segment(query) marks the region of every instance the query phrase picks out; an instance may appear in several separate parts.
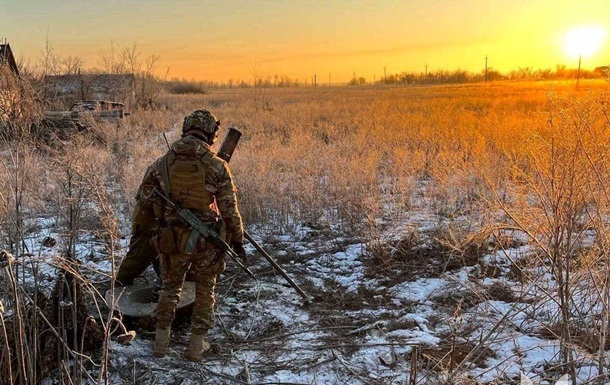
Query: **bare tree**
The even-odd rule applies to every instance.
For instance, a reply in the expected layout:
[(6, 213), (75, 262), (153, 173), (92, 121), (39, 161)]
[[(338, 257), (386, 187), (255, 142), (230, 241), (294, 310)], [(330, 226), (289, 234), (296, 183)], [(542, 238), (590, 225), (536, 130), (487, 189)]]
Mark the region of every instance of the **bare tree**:
[(64, 73), (67, 74), (78, 74), (80, 71), (84, 63), (83, 59), (77, 56), (68, 56), (67, 58), (62, 61), (63, 66), (62, 67)]
[(47, 34), (45, 42), (45, 46), (42, 52), (41, 57), (39, 63), (41, 67), (42, 73), (43, 76), (54, 75), (58, 75), (61, 70), (61, 58), (56, 53), (54, 47)]
[(157, 67), (160, 56), (152, 54), (142, 59), (142, 53), (135, 42), (130, 46), (121, 48), (116, 46), (112, 40), (108, 49), (101, 49), (99, 55), (99, 61), (102, 71), (110, 74), (129, 73), (134, 74), (135, 78), (136, 106), (144, 108), (148, 108), (152, 107), (156, 104), (156, 100), (161, 90), (161, 85), (160, 78), (156, 75)]
[(7, 140), (25, 136), (29, 133), (29, 129), (32, 123), (35, 122), (40, 113), (40, 109), (39, 104), (35, 102), (38, 98), (37, 93), (31, 83), (30, 78), (24, 76), (18, 77), (12, 72), (8, 65), (0, 65), (0, 136)]
[(98, 58), (98, 62), (104, 72), (111, 74), (118, 74), (126, 72), (126, 62), (124, 56), (117, 53), (117, 49), (115, 47), (114, 41), (111, 40), (109, 47), (105, 49), (103, 48), (100, 49)]
[(137, 47), (137, 43), (134, 42), (131, 47), (124, 47), (121, 52), (122, 57), (129, 72), (135, 74), (140, 72), (142, 65), (140, 61), (140, 52)]

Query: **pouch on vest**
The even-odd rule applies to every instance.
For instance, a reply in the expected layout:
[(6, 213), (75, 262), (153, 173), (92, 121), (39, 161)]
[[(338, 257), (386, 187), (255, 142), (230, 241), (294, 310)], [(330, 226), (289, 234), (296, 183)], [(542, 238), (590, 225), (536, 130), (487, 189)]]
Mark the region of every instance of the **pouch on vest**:
[(170, 227), (163, 227), (159, 229), (159, 230), (155, 240), (157, 251), (162, 254), (169, 255), (176, 253), (176, 238), (173, 229)]
[[(219, 235), (222, 240), (226, 242), (226, 227), (223, 221), (220, 220), (214, 223), (207, 223), (206, 225), (210, 226), (214, 232), (215, 231)], [(198, 238), (197, 245), (197, 251), (200, 252), (213, 248), (218, 249), (214, 244), (207, 240), (203, 236)], [(219, 250), (220, 256), (225, 254)]]

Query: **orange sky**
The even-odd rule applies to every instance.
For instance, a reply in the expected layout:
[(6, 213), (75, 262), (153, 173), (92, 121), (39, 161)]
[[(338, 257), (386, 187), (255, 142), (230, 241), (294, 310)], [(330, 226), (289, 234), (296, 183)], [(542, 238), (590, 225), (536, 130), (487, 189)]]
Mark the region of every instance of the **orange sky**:
[[(251, 80), (254, 72), (264, 76), (278, 74), (305, 81), (317, 74), (318, 82), (345, 82), (355, 74), (370, 80), (382, 78), (385, 70), (388, 74), (409, 71), (451, 70), (459, 68), (477, 72), (483, 70), (487, 54), (490, 66), (504, 72), (521, 67), (554, 68), (558, 63), (576, 67), (578, 60), (565, 52), (565, 35), (572, 28), (585, 25), (596, 25), (610, 30), (610, 0), (452, 0), (281, 0), (167, 1), (151, 0), (86, 2), (73, 0), (0, 0), (0, 37), (9, 41), (16, 56), (34, 64), (40, 59), (47, 37), (57, 56), (77, 56), (83, 59), (87, 68), (99, 65), (100, 50), (109, 50), (111, 40), (117, 49), (135, 44), (143, 56), (159, 54), (158, 73), (165, 73), (169, 68), (169, 77), (222, 81), (233, 79)], [(607, 39), (597, 54), (583, 59), (583, 69), (610, 64), (610, 46)]]

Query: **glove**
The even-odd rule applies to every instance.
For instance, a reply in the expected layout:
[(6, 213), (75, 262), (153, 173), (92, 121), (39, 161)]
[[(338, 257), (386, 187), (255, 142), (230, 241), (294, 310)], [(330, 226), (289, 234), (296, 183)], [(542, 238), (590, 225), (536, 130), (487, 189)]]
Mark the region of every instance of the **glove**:
[(244, 265), (247, 265), (247, 255), (242, 242), (231, 242), (230, 246)]

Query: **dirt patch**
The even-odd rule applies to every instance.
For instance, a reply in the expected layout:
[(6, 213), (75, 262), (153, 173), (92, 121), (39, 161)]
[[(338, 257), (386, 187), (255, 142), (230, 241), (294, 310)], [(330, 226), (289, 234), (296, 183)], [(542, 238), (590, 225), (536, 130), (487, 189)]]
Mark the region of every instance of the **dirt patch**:
[(369, 248), (369, 252), (367, 257), (363, 258), (365, 267), (365, 275), (370, 278), (388, 277), (389, 278), (397, 278), (399, 282), (420, 277), (432, 277), (440, 275), (439, 267), (445, 264), (442, 262), (448, 258), (451, 254), (451, 250), (445, 246), (439, 243), (422, 244), (420, 240), (411, 236), (398, 241), (381, 243), (372, 243)]
[(490, 300), (495, 300), (502, 301), (508, 303), (513, 303), (518, 301), (518, 299), (515, 295), (513, 291), (507, 283), (501, 282), (495, 282), (486, 288), (485, 297)]
[[(586, 350), (591, 354), (595, 354), (599, 352), (600, 342), (600, 331), (594, 329), (581, 327), (576, 325), (569, 325), (568, 329), (571, 342), (576, 345)], [(562, 335), (562, 323), (558, 323), (553, 325), (547, 325), (541, 329), (541, 335), (543, 338), (551, 340), (560, 339)], [(604, 342), (604, 350), (610, 350), (610, 336), (609, 334)]]
[(310, 309), (313, 313), (317, 309), (323, 308), (330, 309), (341, 309), (342, 311), (359, 310), (363, 308), (363, 297), (356, 292), (350, 292), (343, 286), (342, 286), (332, 279), (328, 279), (323, 286), (323, 290), (319, 289), (316, 294), (315, 300)]
[[(89, 303), (93, 303), (91, 290), (82, 283), (78, 260), (67, 257), (49, 299), (39, 292), (35, 297), (35, 306), (25, 300), (20, 291), (13, 295), (19, 299), (12, 310), (17, 314), (6, 318), (0, 328), (6, 332), (5, 338), (0, 340), (7, 349), (0, 349), (0, 377), (9, 379), (12, 374), (15, 383), (23, 382), (22, 370), (29, 370), (41, 379), (56, 374), (61, 362), (67, 357), (71, 359), (79, 354), (91, 354), (101, 346), (103, 341), (103, 331), (101, 325), (93, 316), (89, 308)], [(37, 358), (27, 369), (24, 359), (14, 359), (20, 354)], [(82, 368), (90, 369), (91, 365), (85, 360)], [(9, 363), (8, 357), (13, 357)]]
[(420, 348), (420, 361), (426, 369), (438, 372), (451, 372), (467, 358), (478, 367), (483, 368), (487, 367), (485, 363), (487, 359), (495, 356), (495, 354), (491, 349), (468, 342), (457, 342), (446, 339), (436, 346), (424, 347)]
[(258, 328), (252, 338), (256, 338), (260, 339), (276, 337), (286, 332), (286, 328), (282, 322), (274, 319), (262, 325)]
[[(368, 258), (364, 258), (366, 276), (372, 278), (386, 277), (390, 279), (389, 284), (426, 277), (438, 277), (446, 272), (458, 270), (464, 267), (479, 265), (482, 256), (501, 250), (505, 250), (522, 246), (523, 242), (503, 234), (497, 234), (489, 229), (470, 234), (462, 234), (458, 231), (447, 228), (440, 228), (428, 234), (411, 233), (398, 241), (377, 241), (369, 244)], [(500, 268), (491, 268), (483, 272), (484, 276), (499, 277), (502, 272)]]
[(384, 276), (397, 278), (399, 282), (425, 277), (437, 277), (447, 271), (455, 270), (463, 267), (476, 265), (483, 254), (483, 249), (473, 243), (469, 243), (461, 249), (439, 238), (430, 238), (423, 240), (413, 234), (398, 241), (370, 244), (368, 258), (364, 258), (366, 277), (376, 278)]
[(435, 305), (438, 307), (447, 307), (455, 309), (459, 308), (462, 309), (467, 309), (472, 307), (483, 301), (484, 297), (482, 293), (476, 293), (472, 291), (468, 290), (458, 291), (448, 292), (444, 295), (438, 296), (434, 298)]

